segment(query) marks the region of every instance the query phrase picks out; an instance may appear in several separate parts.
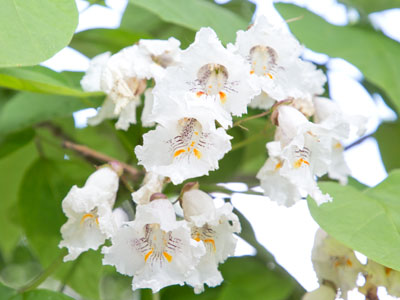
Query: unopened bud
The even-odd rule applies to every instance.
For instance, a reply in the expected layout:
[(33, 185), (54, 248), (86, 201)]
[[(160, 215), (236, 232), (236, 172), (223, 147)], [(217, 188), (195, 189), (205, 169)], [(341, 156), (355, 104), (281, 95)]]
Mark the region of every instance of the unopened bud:
[(152, 194), (150, 198), (150, 202), (155, 200), (166, 199), (166, 200), (168, 199), (166, 195), (162, 193), (156, 193)]

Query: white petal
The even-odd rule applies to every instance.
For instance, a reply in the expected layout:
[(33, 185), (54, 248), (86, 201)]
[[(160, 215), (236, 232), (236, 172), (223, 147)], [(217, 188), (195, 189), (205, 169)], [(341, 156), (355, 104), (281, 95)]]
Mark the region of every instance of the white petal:
[(100, 82), (102, 74), (103, 71), (111, 55), (111, 53), (110, 52), (106, 52), (98, 55), (93, 58), (90, 62), (89, 67), (84, 77), (82, 78), (81, 83), (83, 90), (91, 92), (97, 91), (101, 91)]

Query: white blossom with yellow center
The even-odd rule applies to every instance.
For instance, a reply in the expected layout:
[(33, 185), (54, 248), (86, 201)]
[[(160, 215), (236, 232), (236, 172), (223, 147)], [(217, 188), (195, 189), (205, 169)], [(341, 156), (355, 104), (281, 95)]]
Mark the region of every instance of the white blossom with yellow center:
[(299, 58), (302, 51), (302, 47), (292, 34), (285, 29), (282, 25), (271, 25), (265, 16), (261, 16), (256, 19), (255, 24), (246, 31), (238, 31), (235, 45), (228, 45), (228, 48), (246, 58), (251, 68), (250, 70), (253, 80), (261, 89), (261, 93), (255, 97), (250, 105), (252, 107), (267, 109), (273, 105), (275, 101), (279, 101), (290, 98), (301, 98), (310, 99), (314, 96), (323, 92), (323, 86), (326, 80), (326, 76), (311, 63), (304, 61)]
[(60, 248), (67, 247), (69, 254), (64, 257), (64, 261), (75, 260), (81, 253), (91, 249), (96, 250), (108, 238), (114, 233), (116, 226), (112, 212), (112, 207), (114, 204), (118, 187), (119, 178), (115, 171), (108, 167), (102, 167), (90, 176), (82, 189), (74, 185), (62, 202), (62, 207), (65, 214), (69, 219), (61, 228), (62, 240), (59, 245)]
[[(182, 52), (180, 65), (175, 67), (168, 68), (162, 81), (158, 82), (154, 90), (155, 102), (165, 103), (167, 105), (171, 100), (179, 103), (183, 101), (188, 104), (205, 101), (212, 102), (215, 107), (220, 107), (228, 113), (229, 122), (231, 122), (230, 114), (240, 116), (247, 111), (247, 106), (251, 100), (260, 91), (254, 85), (251, 80), (250, 73), (250, 67), (240, 55), (234, 54), (223, 47), (216, 34), (211, 28), (202, 28), (197, 33), (194, 43)], [(184, 95), (188, 93), (196, 97), (188, 97)]]
[(118, 272), (126, 275), (133, 276), (132, 286), (133, 290), (140, 288), (151, 288), (154, 293), (166, 286), (177, 284), (183, 285), (186, 278), (192, 272), (199, 261), (201, 256), (205, 255), (205, 249), (202, 243), (196, 241), (191, 238), (190, 231), (185, 221), (176, 221), (174, 209), (171, 203), (165, 199), (158, 199), (144, 205), (138, 205), (135, 220), (127, 223), (122, 227), (118, 231), (112, 238), (112, 246), (103, 248), (104, 257), (103, 263), (115, 266)]
[(218, 270), (218, 264), (223, 262), (230, 256), (234, 255), (237, 239), (234, 234), (240, 232), (240, 224), (237, 216), (232, 212), (233, 208), (231, 204), (225, 203), (222, 207), (216, 208), (211, 197), (201, 190), (191, 190), (184, 193), (182, 199), (182, 206), (184, 213), (184, 218), (188, 221), (191, 228), (191, 233), (194, 240), (203, 242), (206, 248), (207, 252), (201, 259), (195, 270), (186, 281), (188, 284), (194, 286), (195, 293), (201, 293), (204, 289), (204, 284), (213, 287), (219, 285), (223, 279), (221, 274)]

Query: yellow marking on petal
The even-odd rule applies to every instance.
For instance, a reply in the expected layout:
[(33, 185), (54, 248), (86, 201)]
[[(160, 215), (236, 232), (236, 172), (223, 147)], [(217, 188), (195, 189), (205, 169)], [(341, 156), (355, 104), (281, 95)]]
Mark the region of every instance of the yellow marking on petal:
[(352, 267), (352, 265), (353, 265), (351, 260), (349, 259), (346, 260), (346, 264), (348, 267)]
[(308, 161), (307, 161), (302, 158), (300, 158), (294, 163), (294, 167), (297, 168), (301, 167), (303, 163), (309, 165), (310, 165)]
[(282, 162), (278, 162), (275, 167), (275, 171), (281, 168), (282, 166)]
[(163, 252), (164, 257), (166, 258), (168, 262), (171, 262), (172, 260), (172, 256), (166, 252)]
[(265, 71), (267, 69), (266, 66), (264, 66), (261, 68)]
[(385, 269), (385, 272), (386, 276), (389, 276), (392, 271), (392, 269), (387, 267), (383, 268)]
[(334, 148), (339, 149), (341, 149), (343, 147), (341, 143), (339, 142), (337, 142), (334, 146)]
[(193, 140), (191, 143), (191, 147), (192, 147), (196, 144), (195, 143)]
[(254, 74), (255, 72), (256, 71), (252, 70), (251, 69), (250, 74)]
[(334, 266), (335, 267), (339, 267), (341, 265), (340, 261), (336, 260), (338, 261), (335, 261)]
[(200, 242), (201, 240), (198, 236), (192, 239), (196, 240), (194, 241)]
[(90, 213), (86, 213), (86, 215), (85, 213), (81, 219), (80, 224), (82, 224), (85, 220), (90, 218), (94, 218), (94, 215)]
[(209, 85), (208, 88), (211, 89), (212, 89), (212, 85)]
[(212, 244), (214, 252), (216, 251), (215, 241), (212, 239), (205, 239), (204, 242), (206, 243), (208, 243)]
[(220, 100), (223, 105), (226, 101), (226, 94), (224, 92), (220, 91), (219, 94)]
[(97, 216), (95, 219), (95, 221), (97, 225), (98, 227), (99, 225), (99, 221)]
[(189, 153), (191, 148), (189, 147), (188, 147), (187, 150)]
[(192, 150), (194, 151), (194, 155), (199, 159), (200, 159), (202, 155), (200, 151), (195, 148)]
[(272, 74), (268, 73), (267, 74), (270, 79), (274, 79), (273, 78)]
[(145, 262), (147, 261), (150, 256), (153, 252), (153, 249), (151, 250), (146, 254), (144, 258)]
[(179, 149), (181, 150), (177, 150), (174, 154), (174, 157), (176, 157), (185, 152), (187, 152), (183, 149)]
[(196, 131), (195, 130), (194, 134), (197, 135), (200, 133)]
[(205, 94), (204, 92), (200, 91), (199, 90), (196, 94), (197, 97), (200, 97)]

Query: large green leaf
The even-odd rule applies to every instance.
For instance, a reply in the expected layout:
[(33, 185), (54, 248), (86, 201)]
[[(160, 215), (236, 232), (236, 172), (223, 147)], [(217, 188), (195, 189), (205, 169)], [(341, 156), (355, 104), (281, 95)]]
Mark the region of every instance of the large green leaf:
[(18, 216), (17, 211), (17, 195), (24, 174), (26, 170), (37, 156), (34, 144), (30, 142), (29, 144), (9, 155), (0, 159), (0, 189), (1, 193), (0, 210), (0, 249), (7, 259), (19, 238), (21, 230), (15, 223), (14, 219)]
[(68, 44), (72, 37), (78, 23), (78, 12), (74, 0), (43, 0), (39, 1), (15, 0), (2, 0), (0, 3), (0, 45), (0, 67), (5, 67), (29, 65), (34, 65), (46, 60), (51, 57)]
[(0, 159), (14, 152), (20, 148), (24, 146), (32, 140), (34, 136), (34, 131), (32, 128), (28, 128), (11, 134), (4, 137), (0, 137)]
[(395, 170), (378, 186), (361, 191), (349, 186), (342, 186), (336, 183), (330, 182), (320, 184), (323, 191), (328, 193), (333, 197), (333, 201), (322, 205), (318, 207), (311, 198), (308, 202), (311, 213), (314, 218), (322, 228), (335, 238), (350, 247), (362, 253), (368, 257), (384, 265), (400, 271), (400, 202), (398, 196), (400, 193), (400, 170)]
[(65, 116), (70, 116), (74, 112), (88, 107), (90, 107), (79, 98), (55, 95), (51, 95), (28, 93), (19, 93), (4, 105), (3, 109), (0, 112), (0, 135), (4, 135), (22, 129), (40, 122), (49, 120)]
[(290, 28), (293, 32), (305, 46), (315, 51), (325, 53), (332, 57), (341, 57), (358, 67), (367, 79), (381, 88), (386, 91), (387, 95), (394, 104), (398, 111), (400, 111), (400, 86), (398, 83), (400, 80), (400, 44), (378, 32), (366, 27), (348, 26), (337, 26), (330, 24), (320, 17), (312, 13), (305, 9), (289, 4), (277, 4), (276, 7), (285, 19), (303, 16), (300, 20), (289, 23)]
[(243, 18), (229, 10), (223, 8), (215, 4), (202, 0), (157, 0), (153, 1), (141, 0), (129, 0), (134, 4), (143, 8), (159, 16), (162, 20), (182, 26), (192, 30), (198, 30), (202, 27), (209, 26), (215, 30), (222, 42), (226, 43), (235, 41), (236, 36), (236, 31), (240, 29), (244, 29), (249, 25)]
[(73, 298), (61, 293), (48, 290), (38, 289), (40, 290), (34, 290), (20, 294), (17, 295), (8, 299), (3, 299), (6, 300), (73, 300)]
[(400, 123), (399, 121), (391, 123), (382, 123), (374, 135), (378, 142), (381, 155), (383, 161), (386, 169), (389, 173), (392, 169), (400, 168), (400, 158), (398, 150), (400, 146)]
[(21, 90), (39, 93), (64, 95), (71, 96), (83, 97), (100, 95), (103, 93), (97, 92), (85, 92), (80, 88), (78, 78), (82, 78), (83, 73), (77, 72), (68, 72), (58, 73), (42, 66), (35, 66), (33, 67), (5, 68), (0, 69), (0, 86), (5, 87), (10, 89)]
[(400, 8), (400, 1), (398, 0), (378, 0), (380, 1), (372, 0), (339, 0), (339, 2), (341, 2), (351, 7), (355, 8), (363, 14), (367, 14), (379, 11), (395, 8)]
[(96, 29), (92, 29), (80, 32), (75, 35), (71, 42), (70, 46), (84, 54), (89, 57), (92, 57), (98, 54), (109, 51), (113, 53), (117, 52), (123, 48), (134, 44), (140, 39), (146, 38), (150, 38), (150, 36), (146, 34), (138, 33), (133, 33), (132, 31), (128, 31), (120, 29), (105, 29), (100, 28)]

